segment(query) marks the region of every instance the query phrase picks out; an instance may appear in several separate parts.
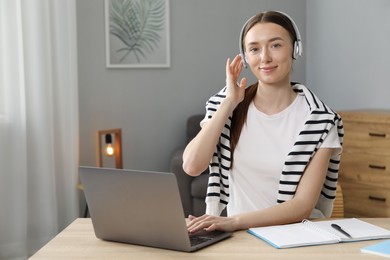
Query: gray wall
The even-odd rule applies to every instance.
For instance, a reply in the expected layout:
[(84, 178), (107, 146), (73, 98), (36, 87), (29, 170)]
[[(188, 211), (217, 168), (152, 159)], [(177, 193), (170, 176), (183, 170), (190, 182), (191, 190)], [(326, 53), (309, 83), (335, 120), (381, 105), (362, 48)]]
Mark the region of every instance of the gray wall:
[(341, 110), (366, 108), (385, 109), (390, 109), (390, 87), (388, 78), (390, 73), (390, 0), (308, 0), (307, 4), (306, 29), (307, 38), (306, 51), (306, 76), (307, 84), (326, 102), (335, 109)]
[[(177, 147), (184, 145), (185, 119), (194, 113), (203, 113), (206, 100), (224, 86), (225, 78), (225, 65), (227, 57), (232, 57), (238, 53), (238, 38), (241, 27), (248, 18), (259, 11), (273, 9), (284, 11), (293, 17), (301, 31), (303, 39), (305, 39), (305, 14), (306, 2), (302, 0), (272, 0), (170, 0), (171, 67), (166, 69), (106, 69), (105, 61), (104, 2), (93, 0), (77, 0), (79, 74), (80, 122), (80, 165), (95, 165), (97, 148), (95, 136), (98, 130), (117, 128), (122, 128), (124, 168), (143, 169), (165, 171), (169, 169), (169, 158)], [(305, 82), (305, 59), (296, 61), (294, 69), (293, 80)], [(244, 75), (251, 75), (247, 70)]]

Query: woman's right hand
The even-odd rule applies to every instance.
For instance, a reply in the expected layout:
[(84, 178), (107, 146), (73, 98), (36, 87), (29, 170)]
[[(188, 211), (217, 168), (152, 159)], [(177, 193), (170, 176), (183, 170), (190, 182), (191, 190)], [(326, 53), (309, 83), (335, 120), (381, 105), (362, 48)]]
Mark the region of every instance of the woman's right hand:
[(227, 59), (226, 68), (226, 80), (227, 92), (225, 101), (230, 102), (233, 110), (244, 98), (245, 96), (245, 90), (247, 81), (245, 77), (241, 79), (240, 83), (238, 85), (238, 80), (242, 70), (243, 65), (243, 61), (241, 55), (237, 55), (231, 63), (229, 58)]

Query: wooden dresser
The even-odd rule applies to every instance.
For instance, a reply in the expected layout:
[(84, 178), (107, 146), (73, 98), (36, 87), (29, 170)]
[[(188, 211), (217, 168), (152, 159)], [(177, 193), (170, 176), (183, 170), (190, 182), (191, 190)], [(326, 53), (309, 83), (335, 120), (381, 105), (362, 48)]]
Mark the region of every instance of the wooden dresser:
[(345, 131), (343, 150), (339, 174), (339, 181), (343, 190), (344, 198), (345, 217), (390, 217), (390, 111), (366, 110), (361, 110), (357, 111), (345, 111), (339, 112), (343, 120)]

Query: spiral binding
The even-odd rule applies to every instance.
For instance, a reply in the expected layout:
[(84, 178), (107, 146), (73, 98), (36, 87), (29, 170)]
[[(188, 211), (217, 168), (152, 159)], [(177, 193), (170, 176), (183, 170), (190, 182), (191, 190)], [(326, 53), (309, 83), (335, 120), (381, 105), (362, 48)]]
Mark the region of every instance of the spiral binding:
[(335, 239), (340, 241), (340, 236), (339, 236), (335, 233), (325, 230), (319, 227), (313, 222), (309, 220), (305, 219), (302, 222), (303, 225), (304, 223), (304, 226), (312, 230), (314, 230), (319, 233), (327, 237), (331, 237)]

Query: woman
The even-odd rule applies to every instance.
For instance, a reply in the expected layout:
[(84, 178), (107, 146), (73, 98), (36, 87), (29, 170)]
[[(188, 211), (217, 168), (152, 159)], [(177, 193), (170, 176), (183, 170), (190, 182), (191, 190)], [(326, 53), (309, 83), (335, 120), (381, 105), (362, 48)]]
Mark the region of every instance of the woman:
[[(199, 229), (233, 231), (253, 227), (298, 222), (305, 218), (327, 217), (331, 214), (337, 181), (343, 131), (341, 118), (314, 95), (311, 91), (301, 84), (291, 83), (292, 61), (302, 53), (302, 46), (299, 32), (293, 20), (284, 13), (270, 11), (255, 15), (244, 25), (240, 38), (241, 55), (237, 55), (232, 61), (228, 59), (226, 65), (226, 87), (208, 101), (206, 108), (207, 112), (200, 132), (187, 146), (183, 155), (183, 167), (186, 173), (192, 176), (197, 176), (209, 166), (210, 174), (206, 202), (207, 206), (206, 214), (200, 217), (189, 216), (188, 232), (195, 232)], [(246, 78), (239, 80), (239, 76), (246, 63), (259, 81), (246, 88)], [(227, 204), (228, 217), (219, 216)]]

